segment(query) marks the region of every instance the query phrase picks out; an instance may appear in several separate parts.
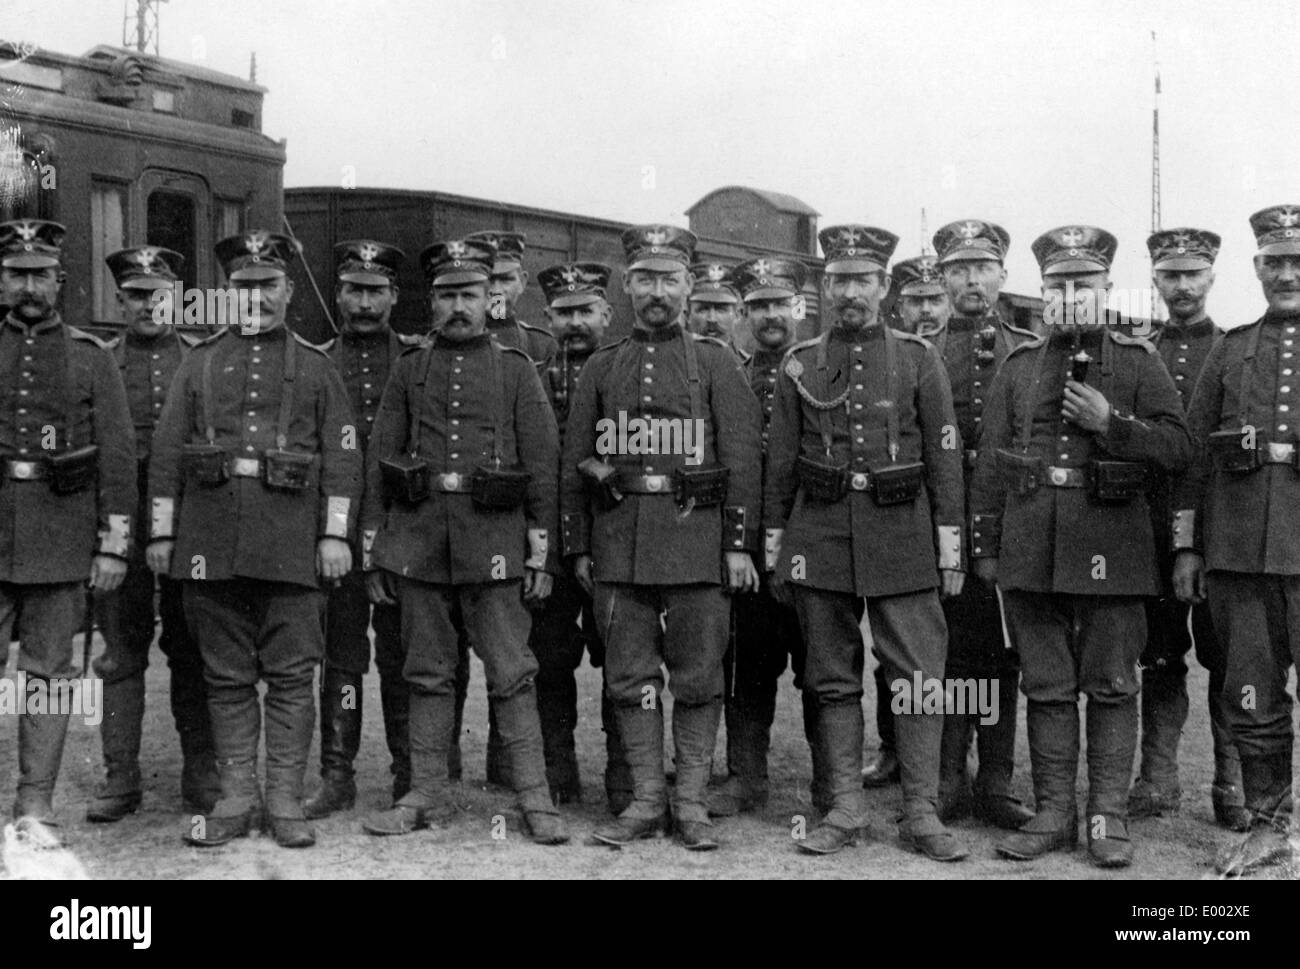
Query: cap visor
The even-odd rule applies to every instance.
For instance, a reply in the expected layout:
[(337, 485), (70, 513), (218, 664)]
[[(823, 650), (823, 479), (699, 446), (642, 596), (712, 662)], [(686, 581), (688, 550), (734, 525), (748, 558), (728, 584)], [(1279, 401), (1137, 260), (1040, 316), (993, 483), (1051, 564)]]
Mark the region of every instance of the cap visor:
[(826, 263), (823, 273), (842, 274), (852, 274), (881, 271), (886, 267), (876, 262), (865, 259), (841, 259)]
[(1207, 259), (1196, 257), (1179, 256), (1163, 259), (1153, 264), (1153, 270), (1197, 270), (1211, 268), (1213, 264)]
[(254, 265), (233, 271), (228, 278), (232, 282), (263, 280), (280, 278), (286, 275), (282, 269), (271, 266)]
[(553, 309), (589, 305), (604, 298), (598, 294), (592, 293), (573, 293), (558, 296), (547, 305)]
[(337, 275), (339, 281), (362, 285), (375, 286), (387, 285), (393, 282), (391, 278), (383, 274), (363, 272), (348, 272)]
[(745, 302), (764, 300), (787, 299), (796, 296), (796, 292), (790, 289), (778, 287), (760, 287), (746, 293), (744, 297)]
[(1295, 254), (1300, 253), (1300, 238), (1289, 240), (1271, 243), (1260, 248), (1259, 255), (1274, 255)]
[(688, 299), (693, 303), (735, 304), (740, 302), (740, 298), (736, 295), (727, 291), (709, 290), (693, 292)]
[(898, 292), (898, 296), (931, 296), (944, 295), (946, 291), (943, 286), (931, 283), (915, 283), (903, 285)]
[(117, 284), (119, 289), (128, 290), (148, 290), (171, 289), (174, 281), (155, 277), (136, 277)]
[(648, 257), (636, 261), (626, 267), (629, 271), (644, 270), (660, 272), (672, 272), (686, 270), (688, 265), (681, 261), (663, 257)]
[(0, 264), (8, 268), (45, 268), (56, 267), (60, 265), (60, 260), (55, 257), (38, 253), (21, 253), (4, 257)]
[(1042, 276), (1054, 275), (1105, 272), (1109, 270), (1107, 266), (1095, 260), (1077, 259), (1071, 259), (1049, 265), (1042, 270)]
[(1002, 259), (995, 253), (987, 249), (972, 247), (968, 248), (964, 247), (946, 254), (938, 260), (939, 266), (960, 261), (991, 261), (1002, 264)]
[(431, 286), (448, 286), (475, 283), (485, 283), (489, 281), (489, 277), (486, 273), (476, 270), (462, 270), (443, 273), (436, 275), (431, 282)]

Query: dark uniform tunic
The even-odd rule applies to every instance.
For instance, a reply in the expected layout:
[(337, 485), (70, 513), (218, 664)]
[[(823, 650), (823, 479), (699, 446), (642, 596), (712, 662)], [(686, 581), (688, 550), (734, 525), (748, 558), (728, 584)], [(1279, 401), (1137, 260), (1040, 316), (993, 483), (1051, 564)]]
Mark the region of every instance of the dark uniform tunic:
[(546, 329), (525, 323), (512, 314), (502, 319), (495, 319), (489, 316), (487, 322), (487, 328), (493, 339), (501, 345), (522, 351), (533, 361), (539, 376), (543, 376), (552, 368), (559, 353), (559, 343)]
[[(1177, 509), (1196, 512), (1194, 540), (1185, 533), (1175, 535), (1175, 546), (1203, 549), (1209, 584), (1209, 602), (1219, 640), (1225, 645), (1227, 669), (1223, 693), (1230, 726), (1246, 767), (1246, 757), (1290, 756), (1293, 734), (1291, 698), (1286, 693), (1287, 672), (1300, 652), (1300, 637), (1294, 617), (1300, 609), (1300, 525), (1294, 511), (1300, 504), (1300, 476), (1286, 451), (1300, 443), (1300, 318), (1267, 313), (1252, 324), (1226, 332), (1208, 355), (1187, 416), (1198, 455), (1178, 490)], [(1241, 475), (1220, 469), (1206, 447), (1210, 432), (1239, 431), (1252, 427), (1263, 466)], [(1253, 785), (1247, 777), (1247, 807), (1260, 809), (1251, 802)], [(1241, 702), (1246, 695), (1254, 696), (1254, 705)]]

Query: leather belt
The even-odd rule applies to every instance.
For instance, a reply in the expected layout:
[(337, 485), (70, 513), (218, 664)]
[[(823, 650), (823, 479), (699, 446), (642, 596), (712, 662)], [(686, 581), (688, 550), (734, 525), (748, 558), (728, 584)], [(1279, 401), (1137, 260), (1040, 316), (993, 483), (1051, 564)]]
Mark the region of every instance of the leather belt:
[(674, 483), (671, 475), (636, 475), (620, 473), (617, 479), (616, 487), (622, 492), (637, 494), (647, 494), (674, 495)]
[(457, 472), (449, 472), (447, 473), (434, 473), (431, 477), (431, 486), (433, 490), (448, 493), (471, 493), (471, 478), (468, 474)]
[(261, 459), (252, 458), (236, 457), (231, 460), (230, 469), (231, 476), (236, 477), (261, 478)]
[(43, 461), (32, 461), (10, 460), (6, 459), (4, 463), (5, 474), (7, 478), (17, 481), (36, 480), (41, 480), (47, 477), (48, 471), (48, 465)]
[(1263, 462), (1267, 464), (1294, 464), (1296, 459), (1296, 445), (1292, 443), (1269, 443), (1265, 449), (1261, 449)]
[(1081, 468), (1069, 468), (1049, 466), (1046, 469), (1046, 478), (1045, 483), (1050, 486), (1065, 488), (1083, 488), (1087, 486), (1087, 480), (1085, 470)]

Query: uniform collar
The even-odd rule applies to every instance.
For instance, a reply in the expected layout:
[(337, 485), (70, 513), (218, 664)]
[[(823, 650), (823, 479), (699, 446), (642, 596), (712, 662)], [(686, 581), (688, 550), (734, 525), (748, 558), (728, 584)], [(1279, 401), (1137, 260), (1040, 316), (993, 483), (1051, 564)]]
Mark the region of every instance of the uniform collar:
[[(1055, 347), (1070, 347), (1074, 345), (1075, 335), (1072, 328), (1064, 326), (1050, 326), (1049, 343)], [(1092, 350), (1100, 348), (1105, 331), (1108, 327), (1103, 326), (1085, 330), (1080, 336), (1080, 346), (1084, 349)]]
[(485, 332), (476, 336), (471, 337), (463, 341), (456, 341), (448, 340), (439, 333), (434, 336), (431, 345), (434, 349), (444, 351), (471, 351), (488, 347), (492, 341), (489, 333)]
[(168, 335), (177, 336), (176, 332), (170, 328), (165, 328), (156, 334), (151, 336), (142, 334), (132, 329), (127, 329), (123, 341), (127, 346), (138, 347), (152, 347), (163, 345)]
[(4, 320), (5, 324), (11, 326), (24, 335), (39, 334), (44, 334), (62, 325), (61, 316), (57, 311), (45, 319), (29, 326), (20, 320), (15, 313), (9, 312)]
[(250, 340), (258, 340), (262, 342), (274, 342), (283, 340), (288, 329), (286, 322), (281, 324), (269, 330), (260, 329), (252, 333), (245, 333), (244, 329), (238, 325), (227, 328), (235, 335)]
[(381, 329), (372, 333), (360, 333), (349, 327), (344, 328), (341, 334), (344, 341), (350, 343), (375, 343), (387, 341), (390, 335), (390, 327), (386, 325)]
[(1168, 322), (1161, 328), (1161, 332), (1188, 338), (1199, 338), (1212, 335), (1216, 328), (1211, 317), (1207, 316), (1189, 327), (1184, 327)]
[(882, 339), (884, 331), (884, 323), (878, 319), (876, 323), (861, 329), (851, 331), (834, 324), (829, 331), (830, 342), (849, 343), (857, 343)]
[(644, 343), (656, 343), (667, 342), (679, 338), (683, 332), (680, 322), (675, 322), (665, 326), (655, 329), (634, 326), (631, 335), (632, 341)]
[(793, 344), (791, 343), (776, 349), (772, 349), (765, 347), (756, 347), (751, 359), (754, 365), (762, 368), (771, 367), (778, 365), (786, 353)]
[(504, 318), (498, 319), (489, 314), (486, 321), (487, 329), (497, 331), (514, 328), (518, 326), (518, 320), (514, 313), (510, 312)]

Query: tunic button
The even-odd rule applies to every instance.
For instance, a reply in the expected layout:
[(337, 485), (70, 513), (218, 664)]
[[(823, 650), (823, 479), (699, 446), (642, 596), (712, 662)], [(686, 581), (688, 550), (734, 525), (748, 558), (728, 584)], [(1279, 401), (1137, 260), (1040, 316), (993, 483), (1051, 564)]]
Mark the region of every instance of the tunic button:
[[(462, 386), (459, 384), (453, 384), (452, 388), (454, 391), (458, 391), (462, 389)], [(366, 384), (366, 389), (370, 388), (370, 384)]]
[(1283, 376), (1291, 376), (1293, 372), (1291, 369), (1285, 369), (1281, 372)]
[(1058, 456), (1063, 460), (1068, 460), (1070, 454), (1066, 453), (1062, 453)]
[(652, 402), (652, 397), (650, 396), (644, 396), (643, 398), (643, 402), (648, 403)]
[(463, 355), (459, 355), (455, 356), (455, 362), (460, 362), (464, 360), (464, 359)]
[(450, 436), (450, 440), (454, 441), (458, 441), (460, 439), (458, 434), (453, 434), (451, 435)]
[(258, 397), (258, 393), (255, 391), (251, 391), (249, 395), (251, 399), (255, 399)]
[(453, 369), (453, 373), (458, 374), (462, 372), (462, 369), (458, 367), (454, 368)]
[(16, 412), (21, 416), (23, 416), (27, 414), (27, 410), (25, 408), (21, 408)]
[(459, 401), (453, 401), (452, 400), (451, 405), (453, 408), (457, 408), (461, 405)]
[(252, 346), (253, 351), (260, 351), (261, 349), (261, 345), (259, 344), (254, 344), (253, 348)]
[(643, 377), (643, 382), (647, 384), (651, 384), (654, 380), (650, 377), (645, 377), (644, 379)]
[(1285, 394), (1290, 393), (1291, 389), (1288, 385), (1280, 387), (1280, 392)]
[(452, 426), (459, 426), (460, 421), (458, 420), (460, 419), (453, 419), (451, 422)]
[(255, 433), (258, 429), (256, 425), (249, 425), (248, 429), (250, 433)]
[(1063, 442), (1068, 442), (1069, 438), (1069, 436), (1065, 434), (1064, 434), (1059, 438)]
[(645, 369), (648, 370), (652, 370), (654, 365), (650, 362), (648, 360), (645, 364)]
[(1174, 376), (1176, 381), (1182, 381), (1186, 378), (1184, 374), (1178, 374)]
[(1281, 412), (1289, 412), (1289, 405), (1283, 404), (1278, 406), (1278, 410)]
[(1288, 425), (1284, 424), (1279, 424), (1277, 428), (1279, 432), (1284, 432), (1288, 429)]
[(251, 445), (247, 445), (245, 449), (249, 452), (252, 452), (256, 449)]
[(1185, 343), (1180, 345), (1178, 349), (1181, 351), (1186, 351), (1190, 348), (1188, 344)]
[(1281, 355), (1283, 359), (1289, 359), (1294, 355), (1290, 352), (1285, 352)]
[(976, 388), (980, 388), (982, 386), (982, 382), (977, 380), (973, 382), (973, 386)]
[(859, 430), (859, 431), (863, 429), (863, 425), (860, 423), (856, 424), (855, 425), (855, 430)]
[(859, 438), (856, 438), (856, 443), (860, 444), (864, 444), (865, 443), (865, 439), (861, 437), (857, 437)]
[[(363, 384), (363, 390), (367, 390), (371, 389), (372, 385), (368, 383)], [(453, 389), (460, 389), (458, 384)]]
[(361, 354), (361, 358), (363, 359), (367, 359), (368, 357), (368, 352), (362, 352)]
[(863, 348), (859, 345), (855, 345), (853, 348), (853, 352), (861, 352)]
[(652, 355), (655, 351), (655, 347), (651, 346), (647, 346), (646, 348), (646, 352)]
[(160, 376), (162, 375), (162, 371), (160, 370), (155, 370), (153, 375), (156, 376)]
[(459, 458), (459, 454), (454, 452), (449, 455), (450, 460), (455, 460)]
[(1184, 357), (1179, 357), (1176, 362), (1182, 364), (1187, 362), (1186, 358)]
[(862, 410), (864, 406), (860, 403), (856, 403), (858, 404), (854, 404), (854, 409), (857, 410)]
[(256, 411), (252, 410), (247, 411), (247, 416), (251, 417), (255, 417), (256, 415)]
[(977, 397), (973, 399), (973, 404), (978, 406), (982, 404), (982, 399)]
[(260, 375), (255, 373), (250, 376), (254, 380), (258, 380), (260, 379)]
[(864, 385), (860, 384), (856, 384), (855, 387), (856, 390), (860, 391), (864, 389)]
[(30, 392), (26, 389), (20, 389), (19, 392), (20, 396), (27, 396)]
[(1282, 341), (1283, 345), (1288, 347), (1292, 346), (1294, 341), (1289, 339), (1287, 339)]

